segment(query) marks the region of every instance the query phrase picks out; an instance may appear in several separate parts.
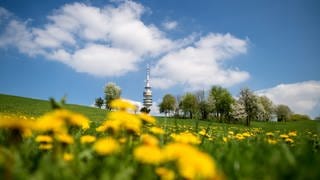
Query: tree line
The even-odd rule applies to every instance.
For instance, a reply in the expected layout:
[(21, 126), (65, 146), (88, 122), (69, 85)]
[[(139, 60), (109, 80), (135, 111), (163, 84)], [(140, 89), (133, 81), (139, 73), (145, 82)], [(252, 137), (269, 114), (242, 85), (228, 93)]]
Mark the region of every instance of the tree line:
[(283, 121), (310, 120), (310, 119), (307, 115), (295, 114), (292, 111), (286, 104), (275, 105), (267, 96), (259, 96), (255, 94), (248, 88), (241, 89), (238, 98), (234, 98), (228, 90), (220, 86), (214, 86), (208, 91), (204, 91), (188, 92), (181, 96), (174, 96), (171, 94), (167, 94), (163, 96), (162, 101), (159, 105), (160, 113), (164, 113), (167, 116), (173, 116), (179, 118), (189, 118), (193, 119), (195, 118), (205, 120), (215, 120), (219, 122), (236, 123), (245, 123), (248, 127), (251, 121), (255, 120), (260, 121)]

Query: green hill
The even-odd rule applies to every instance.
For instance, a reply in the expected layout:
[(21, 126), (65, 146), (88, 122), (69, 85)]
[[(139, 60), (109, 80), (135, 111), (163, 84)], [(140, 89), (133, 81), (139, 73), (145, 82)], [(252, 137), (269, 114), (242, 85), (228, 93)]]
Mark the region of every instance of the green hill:
[[(0, 113), (10, 113), (21, 114), (29, 116), (37, 117), (47, 112), (51, 111), (51, 109), (50, 102), (46, 100), (42, 100), (23, 97), (15, 96), (10, 95), (0, 94)], [(93, 108), (95, 107), (84, 106), (71, 104), (67, 104), (66, 103), (65, 108), (70, 110), (76, 112), (80, 113), (88, 117), (92, 120), (101, 120), (105, 119), (105, 118), (107, 111), (103, 109)]]

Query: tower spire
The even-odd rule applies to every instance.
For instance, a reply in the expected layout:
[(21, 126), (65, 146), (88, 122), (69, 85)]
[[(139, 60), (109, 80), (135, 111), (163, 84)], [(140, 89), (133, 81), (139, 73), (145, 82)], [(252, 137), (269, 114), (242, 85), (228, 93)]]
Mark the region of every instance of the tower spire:
[(146, 109), (147, 107), (147, 110), (150, 110), (150, 108), (152, 105), (152, 92), (150, 82), (150, 68), (149, 64), (147, 64), (146, 75), (146, 79), (145, 83), (146, 83), (144, 88), (143, 97), (143, 104)]

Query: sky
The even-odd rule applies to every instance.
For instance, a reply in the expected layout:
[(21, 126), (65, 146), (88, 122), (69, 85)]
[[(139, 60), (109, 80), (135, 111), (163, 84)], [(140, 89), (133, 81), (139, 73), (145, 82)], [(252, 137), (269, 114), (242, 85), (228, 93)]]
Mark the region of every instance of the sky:
[(96, 97), (103, 96), (104, 85), (112, 81), (122, 88), (122, 97), (141, 102), (147, 63), (151, 65), (151, 81), (155, 106), (165, 94), (181, 95), (187, 92), (210, 89), (214, 84), (228, 89), (236, 98), (242, 88), (247, 87), (259, 95), (266, 95), (276, 104), (286, 104), (296, 113), (307, 114), (313, 117), (320, 115), (320, 45), (320, 2), (316, 0), (267, 0), (263, 1), (249, 0), (203, 0), (199, 1), (145, 0), (138, 1), (120, 0), (105, 1), (101, 0), (70, 1), (64, 0), (46, 1), (38, 0), (0, 0), (0, 93), (44, 99), (51, 97), (59, 99), (67, 95), (67, 102), (73, 104), (92, 105)]

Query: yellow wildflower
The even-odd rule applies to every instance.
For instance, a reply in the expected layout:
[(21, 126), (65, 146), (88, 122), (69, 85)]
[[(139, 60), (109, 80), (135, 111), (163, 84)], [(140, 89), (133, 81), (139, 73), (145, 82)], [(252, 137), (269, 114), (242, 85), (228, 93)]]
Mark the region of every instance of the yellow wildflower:
[(120, 147), (117, 141), (110, 137), (106, 138), (100, 139), (97, 141), (96, 141), (93, 147), (93, 148), (97, 154), (102, 155), (109, 155), (115, 153), (119, 151)]
[(64, 153), (63, 156), (63, 160), (66, 161), (70, 161), (74, 159), (74, 158), (73, 154), (69, 153)]
[(136, 148), (135, 147), (133, 154), (135, 159), (140, 162), (146, 164), (153, 164), (155, 165), (160, 163), (163, 161), (163, 157), (162, 152), (160, 148), (156, 146), (142, 145)]
[(242, 140), (246, 138), (241, 134), (239, 133), (237, 134), (236, 134), (235, 138), (238, 140)]
[(123, 137), (119, 139), (119, 143), (122, 144), (126, 143), (127, 142), (127, 138)]
[(85, 136), (81, 136), (80, 141), (82, 144), (88, 143), (92, 143), (96, 141), (96, 137), (95, 136), (87, 135), (83, 135)]
[(67, 125), (74, 126), (78, 126), (83, 128), (81, 129), (88, 129), (89, 127), (89, 120), (84, 116), (80, 114), (71, 112), (71, 111), (63, 109), (60, 109), (47, 113), (38, 119), (38, 129), (44, 131), (52, 131), (60, 133), (65, 132), (66, 132), (66, 129), (65, 129)]
[(45, 135), (38, 135), (35, 140), (36, 142), (43, 143), (51, 143), (53, 140), (51, 136)]
[(180, 174), (183, 178), (188, 179), (212, 179), (216, 177), (217, 175), (215, 164), (213, 160), (209, 155), (200, 151), (194, 147), (188, 144), (180, 143), (170, 143), (165, 146), (163, 150), (163, 154), (166, 161), (174, 160), (177, 162), (177, 166)]
[(108, 120), (104, 123), (107, 123), (107, 121), (112, 121), (112, 123), (108, 124), (105, 126), (109, 125), (113, 128), (116, 129), (120, 127), (122, 129), (135, 133), (139, 133), (142, 125), (141, 120), (136, 116), (123, 111), (117, 111), (113, 112), (110, 112), (108, 115)]
[(12, 114), (8, 115), (0, 114), (0, 128), (14, 129), (18, 130), (22, 132), (26, 130), (33, 129), (34, 125), (35, 122), (29, 118), (25, 116), (11, 115)]
[(203, 130), (199, 131), (199, 134), (203, 136), (207, 135), (206, 134), (206, 130), (205, 129), (201, 129)]
[(162, 128), (158, 127), (151, 127), (149, 130), (151, 133), (161, 135), (165, 133), (165, 132)]
[(52, 147), (52, 144), (40, 144), (39, 147), (40, 150), (48, 150), (52, 149), (53, 145)]
[(294, 140), (290, 138), (286, 138), (285, 141), (285, 142), (289, 143), (293, 143), (294, 141)]
[(143, 121), (147, 123), (154, 124), (156, 123), (156, 119), (148, 114), (146, 113), (140, 113), (139, 116)]
[(243, 134), (242, 132), (242, 136), (246, 137), (250, 137), (252, 135), (248, 132), (244, 132)]
[(228, 131), (229, 136), (230, 135), (234, 135), (234, 132), (232, 131)]
[(113, 100), (110, 104), (111, 108), (114, 109), (123, 110), (121, 111), (129, 110), (133, 110), (133, 111), (137, 109), (137, 107), (128, 101), (127, 100), (119, 99), (115, 99), (117, 100)]
[(56, 137), (56, 139), (60, 142), (64, 144), (73, 144), (74, 142), (73, 137), (67, 134), (58, 134)]
[(163, 167), (157, 167), (155, 171), (158, 176), (160, 176), (160, 179), (163, 180), (173, 180), (175, 179), (175, 175), (174, 171), (171, 170)]
[(215, 164), (211, 157), (209, 155), (199, 151), (195, 151), (194, 154), (191, 154), (185, 155), (178, 159), (178, 167), (180, 175), (186, 179), (213, 179), (216, 175), (217, 177), (217, 172)]
[(266, 135), (267, 136), (272, 136), (273, 138), (274, 134), (275, 133), (270, 132), (267, 132)]
[(223, 137), (223, 141), (226, 142), (228, 142), (228, 138), (227, 137)]
[(288, 135), (289, 136), (293, 137), (297, 136), (297, 132), (295, 131), (291, 131), (293, 132), (289, 132)]
[(275, 140), (271, 139), (267, 139), (267, 142), (270, 144), (276, 144), (278, 142)]
[(182, 132), (184, 133), (176, 134), (171, 134), (171, 136), (175, 142), (177, 142), (189, 144), (200, 144), (201, 142), (202, 141), (198, 137), (193, 134), (189, 132)]
[(285, 139), (290, 137), (286, 134), (281, 134), (280, 137), (281, 138)]
[(158, 139), (155, 137), (151, 135), (147, 134), (142, 134), (141, 137), (142, 142), (144, 145), (157, 146), (159, 143)]

